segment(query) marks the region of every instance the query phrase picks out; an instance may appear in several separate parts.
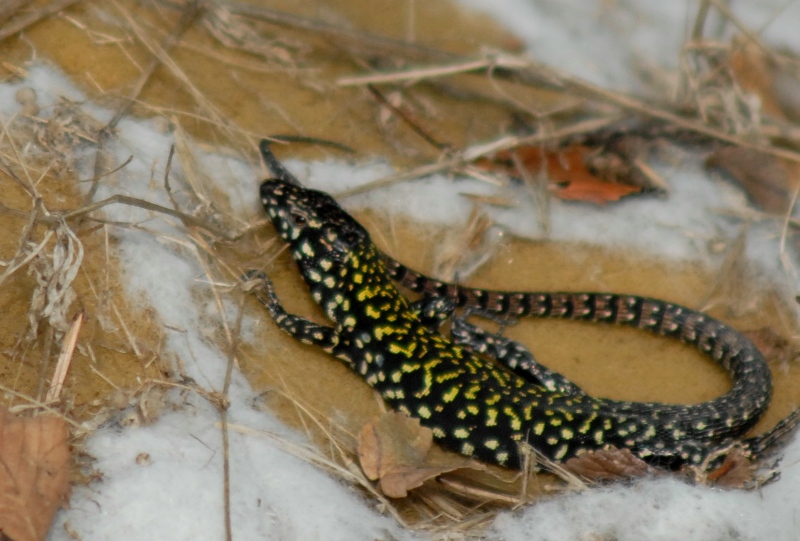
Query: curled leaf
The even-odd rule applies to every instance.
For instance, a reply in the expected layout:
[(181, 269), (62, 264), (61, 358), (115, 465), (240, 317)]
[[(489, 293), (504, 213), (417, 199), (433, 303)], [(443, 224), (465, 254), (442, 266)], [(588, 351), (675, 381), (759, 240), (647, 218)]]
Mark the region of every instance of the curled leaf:
[(419, 487), (426, 481), (447, 472), (463, 468), (483, 469), (483, 466), (467, 458), (449, 457), (443, 460), (431, 460), (428, 455), (433, 441), (432, 430), (421, 426), (418, 419), (414, 419), (397, 412), (388, 412), (377, 417), (363, 427), (358, 436), (358, 453), (361, 466), (364, 472), (370, 480), (378, 480), (382, 491), (387, 497), (398, 498), (406, 497), (409, 490)]
[(736, 448), (727, 454), (723, 463), (717, 468), (707, 474), (706, 479), (707, 483), (722, 488), (746, 488), (754, 481), (756, 466), (743, 453), (740, 449)]
[(653, 472), (649, 465), (631, 453), (630, 449), (618, 449), (613, 446), (605, 449), (583, 453), (566, 461), (563, 468), (574, 474), (593, 481), (613, 481), (641, 477)]

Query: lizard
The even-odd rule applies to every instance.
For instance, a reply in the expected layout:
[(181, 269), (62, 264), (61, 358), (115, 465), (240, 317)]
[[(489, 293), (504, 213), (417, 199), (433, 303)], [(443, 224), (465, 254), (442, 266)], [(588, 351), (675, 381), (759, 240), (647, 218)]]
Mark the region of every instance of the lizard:
[[(326, 193), (303, 188), (292, 176), (281, 175), (261, 185), (261, 202), (280, 236), (287, 242), (315, 301), (321, 306), (332, 325), (321, 325), (284, 311), (269, 280), (262, 275), (257, 295), (281, 329), (301, 341), (321, 347), (360, 374), (394, 408), (416, 418), (431, 429), (437, 442), (455, 451), (512, 469), (520, 467), (519, 443), (526, 442), (555, 462), (611, 446), (628, 449), (647, 463), (672, 469), (701, 463), (712, 453), (737, 442), (753, 454), (760, 453), (797, 423), (797, 415), (792, 415), (765, 436), (742, 438), (768, 407), (772, 389), (770, 372), (761, 354), (748, 339), (723, 323), (691, 309), (655, 299), (604, 293), (505, 293), (472, 289), (428, 279), (390, 259), (376, 248), (365, 229)], [(489, 312), (567, 318), (628, 324), (677, 338), (701, 349), (733, 375), (732, 390), (713, 401), (688, 406), (641, 402), (625, 402), (591, 397), (557, 374), (532, 370), (541, 367), (533, 360), (515, 368), (507, 355), (498, 354), (498, 363), (477, 354), (471, 348), (440, 333), (437, 327), (458, 306), (472, 305)], [(397, 288), (395, 280), (427, 295), (413, 304)]]

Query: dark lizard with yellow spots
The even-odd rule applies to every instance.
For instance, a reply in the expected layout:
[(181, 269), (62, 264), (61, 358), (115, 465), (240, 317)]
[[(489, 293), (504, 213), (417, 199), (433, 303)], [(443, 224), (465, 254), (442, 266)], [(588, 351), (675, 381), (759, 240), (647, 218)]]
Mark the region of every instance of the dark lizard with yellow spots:
[[(520, 293), (486, 292), (438, 282), (408, 270), (378, 251), (366, 230), (327, 194), (301, 187), (292, 176), (263, 182), (260, 200), (281, 237), (287, 242), (315, 301), (321, 306), (333, 326), (320, 325), (284, 311), (266, 277), (258, 296), (281, 328), (302, 342), (318, 345), (347, 364), (377, 390), (390, 406), (420, 420), (443, 446), (484, 461), (514, 468), (520, 466), (519, 444), (525, 441), (551, 460), (560, 461), (609, 446), (626, 448), (648, 463), (669, 468), (701, 464), (710, 454), (737, 443), (750, 455), (758, 454), (788, 432), (798, 421), (795, 413), (763, 437), (741, 439), (768, 407), (772, 389), (769, 369), (755, 346), (732, 328), (693, 310), (654, 299), (614, 294), (580, 293)], [(437, 327), (459, 305), (473, 305), (489, 312), (619, 323), (642, 328), (695, 345), (732, 374), (733, 389), (717, 399), (696, 405), (626, 402), (591, 397), (559, 375), (540, 366), (518, 344), (498, 339), (491, 346), (498, 362), (482, 357), (438, 332)], [(462, 341), (488, 345), (486, 333), (461, 321)], [(395, 287), (395, 278), (428, 296), (413, 304)]]

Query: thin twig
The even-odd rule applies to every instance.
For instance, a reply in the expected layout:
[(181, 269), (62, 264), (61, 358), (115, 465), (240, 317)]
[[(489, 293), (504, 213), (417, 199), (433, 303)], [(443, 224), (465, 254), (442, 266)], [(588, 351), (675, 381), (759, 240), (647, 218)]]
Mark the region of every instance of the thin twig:
[[(186, 225), (202, 228), (215, 236), (226, 240), (233, 241), (241, 237), (245, 231), (230, 233), (205, 222), (188, 214), (144, 200), (121, 194), (117, 194), (108, 198), (74, 210), (67, 211), (62, 214), (52, 211), (46, 216), (37, 216), (36, 221), (53, 225), (58, 223), (62, 220), (68, 221), (88, 214), (108, 205), (116, 203), (128, 205), (164, 214), (178, 218)], [(28, 217), (30, 213), (7, 207), (0, 203), (0, 212), (4, 212), (22, 217)]]
[(63, 419), (67, 424), (71, 425), (74, 429), (79, 430), (83, 427), (81, 424), (71, 419), (56, 409), (46, 404), (45, 402), (39, 401), (31, 397), (0, 383), (0, 391), (11, 395), (17, 398), (27, 401), (35, 408), (39, 408)]
[(245, 295), (242, 295), (237, 317), (229, 346), (229, 352), (224, 384), (222, 393), (224, 398), (224, 404), (226, 407), (220, 407), (221, 428), (223, 440), (223, 464), (224, 486), (224, 499), (225, 517), (226, 537), (227, 541), (232, 541), (231, 509), (230, 488), (230, 467), (229, 434), (228, 425), (227, 406), (229, 403), (228, 394), (231, 384), (233, 368), (236, 363), (236, 355), (244, 312)]
[[(227, 411), (230, 407), (229, 392), (231, 384), (233, 368), (238, 365), (237, 356), (238, 346), (244, 312), (245, 297), (242, 296), (236, 321), (233, 330), (229, 326), (224, 304), (217, 288), (212, 287), (211, 291), (219, 314), (218, 320), (221, 324), (228, 346), (228, 359), (222, 393), (211, 393), (211, 403), (218, 409), (220, 416), (223, 450), (223, 496), (224, 504), (226, 541), (232, 541), (230, 469), (230, 447)], [(209, 255), (212, 251), (202, 238), (192, 234), (192, 250), (208, 279), (209, 283), (213, 283), (211, 268), (199, 249), (201, 249)]]
[(446, 152), (453, 147), (451, 145), (439, 142), (418, 125), (405, 111), (391, 103), (374, 85), (368, 83), (367, 88), (373, 96), (399, 118), (417, 134), (429, 144), (438, 150)]
[(8, 129), (7, 123), (0, 119), (0, 124), (17, 161), (24, 171), (27, 182), (25, 182), (16, 175), (0, 158), (0, 164), (2, 164), (4, 168), (3, 172), (25, 189), (26, 191), (32, 198), (37, 199), (40, 197), (30, 176), (28, 169), (23, 161), (18, 148)]

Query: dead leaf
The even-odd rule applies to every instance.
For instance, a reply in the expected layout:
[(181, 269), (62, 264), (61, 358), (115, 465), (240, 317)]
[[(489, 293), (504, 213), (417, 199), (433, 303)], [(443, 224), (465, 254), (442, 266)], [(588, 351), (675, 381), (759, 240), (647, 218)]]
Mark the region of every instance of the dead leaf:
[[(797, 165), (761, 152), (745, 148), (723, 147), (714, 151), (706, 163), (710, 166), (719, 167), (727, 172), (739, 182), (758, 205), (768, 212), (787, 213), (793, 191), (797, 186)], [(728, 63), (735, 80), (746, 92), (758, 96), (761, 111), (772, 118), (783, 121), (791, 121), (797, 117), (797, 101), (796, 94), (798, 87), (796, 79), (784, 72), (786, 68), (780, 66), (757, 44), (739, 39), (734, 41)], [(791, 80), (791, 90), (787, 96), (786, 85)]]
[(787, 164), (774, 156), (752, 149), (725, 145), (715, 149), (707, 159), (705, 163), (706, 167), (718, 168), (726, 172), (744, 188), (755, 203), (761, 208), (769, 212), (783, 214), (787, 212), (790, 204), (793, 192), (797, 186), (796, 175), (796, 167)]
[(594, 481), (613, 481), (641, 477), (654, 472), (649, 465), (637, 457), (628, 448), (618, 449), (612, 446), (605, 449), (583, 453), (564, 462), (564, 468), (575, 475)]
[(707, 474), (706, 478), (706, 482), (717, 487), (726, 488), (745, 488), (753, 482), (755, 478), (755, 466), (744, 454), (741, 449), (736, 448), (727, 454), (724, 461), (719, 467)]
[(418, 419), (414, 419), (398, 412), (387, 412), (375, 418), (363, 427), (358, 436), (358, 453), (361, 466), (364, 472), (371, 481), (379, 480), (382, 492), (387, 496), (393, 498), (406, 497), (409, 490), (419, 487), (426, 481), (444, 473), (463, 468), (484, 469), (482, 465), (470, 459), (453, 457), (441, 460), (430, 460), (428, 456), (433, 440), (432, 430), (421, 426)]
[(775, 85), (775, 75), (778, 68), (768, 54), (757, 44), (752, 41), (734, 38), (732, 45), (731, 53), (728, 59), (728, 64), (735, 80), (746, 92), (758, 95), (762, 111), (775, 118), (784, 118), (783, 108), (776, 98)]
[(68, 498), (69, 489), (68, 470), (70, 454), (67, 442), (68, 431), (63, 419), (49, 415), (22, 418), (12, 415), (4, 408), (0, 408), (0, 504), (0, 531), (5, 539), (17, 541), (37, 541), (45, 539), (56, 511)]
[[(601, 163), (593, 148), (582, 145), (574, 145), (553, 151), (547, 150), (540, 147), (521, 147), (514, 150), (520, 158), (527, 170), (534, 174), (543, 172), (547, 175), (552, 193), (561, 199), (591, 202), (600, 205), (617, 200), (628, 195), (641, 192), (643, 187), (616, 181), (615, 175), (599, 176), (589, 170), (588, 163)], [(508, 166), (512, 161), (510, 152), (504, 151), (497, 154), (494, 162), (482, 161), (481, 165), (490, 169), (504, 168), (509, 175), (518, 174), (513, 166)], [(612, 160), (616, 166), (605, 164), (604, 168), (608, 171), (616, 171), (619, 166), (617, 162), (621, 157), (615, 156), (616, 160)]]
[(799, 356), (798, 345), (795, 341), (790, 341), (769, 327), (763, 327), (752, 331), (744, 331), (743, 334), (754, 343), (763, 356), (769, 361), (780, 365), (784, 365)]

